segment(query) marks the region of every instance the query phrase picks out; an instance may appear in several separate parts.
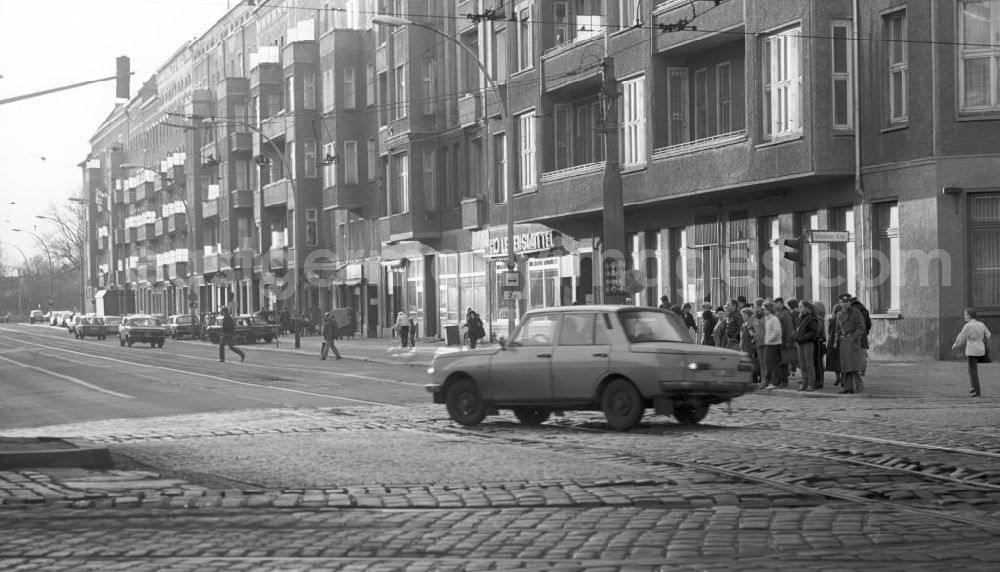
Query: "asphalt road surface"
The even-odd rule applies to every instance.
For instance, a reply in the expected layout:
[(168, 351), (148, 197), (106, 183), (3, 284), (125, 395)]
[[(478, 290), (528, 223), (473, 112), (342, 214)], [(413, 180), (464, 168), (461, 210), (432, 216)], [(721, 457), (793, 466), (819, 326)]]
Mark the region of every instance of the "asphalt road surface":
[(153, 348), (146, 344), (121, 347), (116, 338), (76, 340), (61, 327), (5, 325), (0, 328), (0, 429), (48, 425), (113, 418), (131, 418), (279, 406), (401, 405), (429, 399), (422, 386), (428, 378), (421, 368), (402, 368), (352, 360), (334, 361), (276, 351), (272, 343), (242, 346), (249, 353), (246, 362), (227, 350), (227, 362), (219, 363), (217, 346), (206, 342), (167, 340), (164, 349)]
[(996, 372), (986, 373), (986, 398), (964, 398), (960, 368), (950, 388), (920, 375), (951, 366), (870, 368), (867, 383), (879, 385), (879, 371), (905, 371), (906, 392), (894, 395), (884, 378), (880, 395), (816, 398), (793, 392), (747, 395), (712, 411), (701, 426), (681, 426), (669, 417), (650, 415), (632, 432), (610, 432), (599, 412), (572, 412), (532, 428), (505, 412), (474, 428), (458, 427), (419, 387), (425, 380), (421, 369), (348, 360), (320, 362), (314, 357), (249, 346), (248, 362), (219, 363), (214, 345), (169, 341), (163, 350), (73, 339), (61, 330), (17, 326), (0, 328), (0, 437), (61, 436), (108, 449), (124, 462), (115, 470), (35, 469), (0, 471), (0, 570), (578, 570), (582, 571), (737, 570), (1000, 570), (1000, 402)]

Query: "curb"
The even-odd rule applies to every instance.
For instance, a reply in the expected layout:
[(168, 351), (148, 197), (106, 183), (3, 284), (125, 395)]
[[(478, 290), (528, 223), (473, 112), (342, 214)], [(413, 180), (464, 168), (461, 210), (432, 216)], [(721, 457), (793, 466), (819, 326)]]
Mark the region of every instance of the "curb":
[[(98, 470), (106, 470), (114, 468), (113, 462), (109, 450), (103, 447), (81, 447), (67, 440), (47, 438), (39, 438), (28, 442), (37, 443), (41, 448), (23, 451), (2, 451), (3, 443), (0, 441), (0, 470), (7, 470), (48, 467), (76, 468)], [(72, 448), (44, 448), (46, 442), (59, 442), (72, 445)]]

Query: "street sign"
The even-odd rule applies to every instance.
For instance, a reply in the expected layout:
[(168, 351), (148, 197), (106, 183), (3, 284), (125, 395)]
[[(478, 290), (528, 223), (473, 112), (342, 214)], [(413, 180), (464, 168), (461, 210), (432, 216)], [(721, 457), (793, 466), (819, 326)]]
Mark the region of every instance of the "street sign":
[(511, 291), (507, 290), (509, 291), (504, 291), (504, 300), (522, 300), (522, 294), (520, 290)]
[(520, 289), (521, 287), (520, 273), (516, 271), (505, 271), (504, 274), (504, 289)]
[(850, 238), (850, 234), (849, 231), (832, 230), (810, 230), (808, 233), (808, 240), (812, 243), (831, 243), (848, 242)]

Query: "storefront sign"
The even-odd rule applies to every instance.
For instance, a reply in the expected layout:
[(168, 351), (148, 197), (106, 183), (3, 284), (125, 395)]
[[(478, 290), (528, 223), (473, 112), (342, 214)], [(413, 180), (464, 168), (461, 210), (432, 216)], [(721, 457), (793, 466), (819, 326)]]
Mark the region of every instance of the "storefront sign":
[[(515, 254), (521, 254), (545, 251), (552, 249), (555, 245), (554, 231), (549, 230), (545, 231), (522, 233), (513, 235), (513, 246)], [(489, 256), (494, 257), (507, 255), (507, 237), (491, 237), (489, 244)]]
[(827, 230), (823, 231), (817, 230), (808, 231), (808, 238), (810, 243), (830, 243), (849, 242), (850, 236), (849, 231), (833, 231)]

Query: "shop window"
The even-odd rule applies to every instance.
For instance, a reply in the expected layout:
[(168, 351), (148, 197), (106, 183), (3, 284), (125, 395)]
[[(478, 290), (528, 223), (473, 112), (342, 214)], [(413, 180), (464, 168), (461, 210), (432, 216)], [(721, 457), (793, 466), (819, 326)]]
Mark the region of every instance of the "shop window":
[(856, 282), (856, 251), (854, 229), (854, 210), (851, 206), (830, 209), (828, 229), (833, 230), (848, 231), (849, 240), (845, 243), (833, 243), (828, 246), (830, 258), (829, 264), (831, 271), (830, 281), (831, 291), (830, 302), (838, 300), (840, 295), (847, 293), (856, 294), (855, 288)]
[(557, 306), (560, 292), (560, 271), (559, 258), (551, 257), (550, 258), (532, 259), (528, 260), (529, 287), (528, 308), (531, 309)]
[(972, 305), (978, 309), (986, 309), (995, 310), (1000, 309), (1000, 193), (969, 194), (969, 230), (970, 262), (969, 275), (972, 297)]

